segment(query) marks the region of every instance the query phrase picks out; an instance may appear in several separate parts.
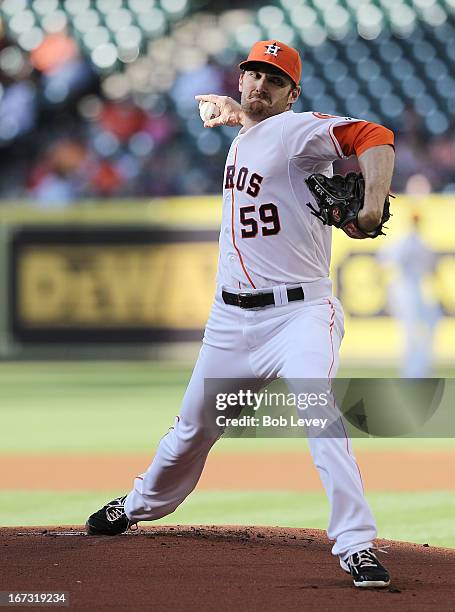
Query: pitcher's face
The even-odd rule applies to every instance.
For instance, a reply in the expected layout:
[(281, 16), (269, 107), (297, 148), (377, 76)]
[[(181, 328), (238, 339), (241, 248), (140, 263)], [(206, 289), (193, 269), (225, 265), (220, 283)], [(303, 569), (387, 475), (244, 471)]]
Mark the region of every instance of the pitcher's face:
[(291, 79), (281, 72), (262, 72), (255, 70), (248, 70), (241, 74), (239, 82), (239, 90), (241, 93), (241, 104), (242, 108), (246, 114), (256, 121), (260, 121), (288, 110), (298, 97), (300, 93), (300, 87), (295, 87)]

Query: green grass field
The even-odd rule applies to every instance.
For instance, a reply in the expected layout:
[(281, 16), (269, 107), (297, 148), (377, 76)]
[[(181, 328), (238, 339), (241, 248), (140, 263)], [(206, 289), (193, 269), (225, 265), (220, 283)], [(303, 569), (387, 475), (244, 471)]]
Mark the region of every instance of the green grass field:
[[(0, 416), (3, 430), (8, 433), (0, 438), (0, 452), (26, 453), (41, 452), (51, 453), (70, 452), (152, 452), (160, 438), (174, 422), (191, 373), (188, 365), (154, 362), (87, 362), (83, 363), (69, 362), (55, 363), (0, 363)], [(213, 452), (253, 452), (257, 450), (296, 450), (307, 446), (304, 439), (222, 439), (216, 446)], [(353, 444), (360, 449), (401, 448), (455, 448), (455, 440), (443, 438), (435, 439), (356, 439)], [(346, 370), (340, 372), (340, 376), (394, 376), (395, 372), (384, 370)], [(450, 376), (451, 371), (444, 371), (439, 376)]]
[[(112, 453), (153, 452), (159, 439), (173, 422), (191, 372), (187, 365), (139, 362), (85, 363), (64, 362), (60, 363), (0, 363), (0, 414), (2, 429), (0, 444), (0, 462), (2, 453)], [(196, 491), (174, 514), (157, 522), (165, 524), (255, 524), (326, 528), (328, 507), (323, 493), (302, 494), (293, 492), (224, 492)], [(381, 537), (455, 547), (454, 492), (415, 493), (392, 493), (372, 492), (368, 497), (378, 522)], [(82, 524), (89, 513), (119, 491), (86, 492), (24, 491), (2, 491), (0, 495), (0, 525), (19, 525)], [(213, 451), (226, 453), (306, 449), (304, 439), (222, 439)], [(455, 448), (455, 440), (445, 439), (376, 439), (354, 440), (356, 449), (369, 450), (405, 448), (427, 450), (441, 448)], [(395, 376), (393, 371), (351, 371), (340, 372), (343, 376)], [(452, 377), (453, 371), (448, 370), (437, 375)]]

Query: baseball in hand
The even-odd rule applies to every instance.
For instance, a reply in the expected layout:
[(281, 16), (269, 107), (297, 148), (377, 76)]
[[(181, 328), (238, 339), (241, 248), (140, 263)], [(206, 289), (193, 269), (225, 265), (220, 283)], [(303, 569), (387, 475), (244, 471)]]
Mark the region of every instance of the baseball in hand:
[(219, 116), (220, 114), (220, 110), (215, 103), (207, 101), (202, 101), (199, 105), (199, 111), (201, 119), (204, 122), (208, 121)]

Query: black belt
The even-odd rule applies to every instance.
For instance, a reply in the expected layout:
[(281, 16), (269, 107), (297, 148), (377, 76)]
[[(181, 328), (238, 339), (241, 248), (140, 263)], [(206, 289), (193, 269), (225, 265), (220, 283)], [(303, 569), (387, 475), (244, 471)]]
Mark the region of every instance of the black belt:
[[(275, 301), (273, 291), (262, 293), (241, 293), (235, 294), (222, 290), (222, 297), (225, 304), (237, 306), (244, 309), (248, 309), (275, 305)], [(300, 287), (287, 289), (288, 302), (300, 300), (304, 300), (304, 290)]]

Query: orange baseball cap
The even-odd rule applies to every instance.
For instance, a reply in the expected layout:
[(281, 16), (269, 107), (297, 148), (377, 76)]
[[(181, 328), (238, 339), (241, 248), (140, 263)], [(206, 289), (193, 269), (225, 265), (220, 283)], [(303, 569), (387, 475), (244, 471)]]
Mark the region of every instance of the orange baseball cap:
[(243, 70), (248, 69), (248, 64), (254, 62), (266, 63), (274, 66), (285, 73), (297, 84), (300, 82), (302, 69), (302, 65), (300, 56), (297, 50), (279, 41), (273, 40), (257, 41), (251, 49), (248, 58), (239, 64), (239, 68)]

